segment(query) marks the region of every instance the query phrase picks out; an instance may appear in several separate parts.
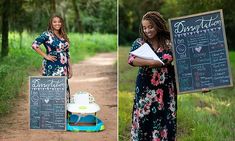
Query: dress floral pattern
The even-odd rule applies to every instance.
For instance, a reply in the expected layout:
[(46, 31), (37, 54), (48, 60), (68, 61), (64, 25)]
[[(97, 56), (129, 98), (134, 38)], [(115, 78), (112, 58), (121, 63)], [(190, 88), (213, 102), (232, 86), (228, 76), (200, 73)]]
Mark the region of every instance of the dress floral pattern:
[[(176, 111), (177, 107), (176, 102), (177, 98), (174, 74), (174, 68), (172, 64), (166, 65), (160, 68), (139, 67), (139, 71), (137, 76), (135, 94), (133, 109), (132, 118), (132, 122), (131, 135), (133, 141), (172, 141), (176, 140)], [(171, 61), (173, 60), (172, 53), (170, 49), (164, 50), (160, 48), (155, 52), (163, 62)], [(131, 51), (133, 51), (140, 47), (145, 42), (140, 38), (135, 41), (132, 45)], [(130, 55), (128, 61), (129, 64), (132, 65), (132, 62), (135, 57), (136, 56)]]
[(70, 58), (69, 51), (69, 43), (63, 39), (58, 38), (58, 37), (51, 32), (49, 31), (45, 31), (47, 32), (43, 32), (38, 38), (37, 37), (33, 43), (32, 48), (35, 49), (39, 47), (42, 43), (44, 45), (46, 49), (46, 53), (57, 57), (57, 61), (53, 62), (45, 59), (43, 59), (42, 71), (43, 69), (42, 75), (45, 76), (67, 76), (68, 70), (68, 59)]
[[(69, 43), (66, 40), (58, 38), (53, 32), (49, 31), (44, 31), (40, 36), (36, 38), (32, 45), (33, 50), (34, 49), (39, 48), (42, 43), (46, 49), (46, 54), (48, 54), (56, 57), (57, 60), (53, 62), (45, 59), (46, 58), (43, 59), (42, 64), (42, 75), (45, 76), (67, 76), (68, 74), (68, 67), (69, 69), (68, 59), (70, 59), (69, 47)], [(67, 102), (71, 101), (70, 100), (70, 94), (69, 85), (67, 85)]]

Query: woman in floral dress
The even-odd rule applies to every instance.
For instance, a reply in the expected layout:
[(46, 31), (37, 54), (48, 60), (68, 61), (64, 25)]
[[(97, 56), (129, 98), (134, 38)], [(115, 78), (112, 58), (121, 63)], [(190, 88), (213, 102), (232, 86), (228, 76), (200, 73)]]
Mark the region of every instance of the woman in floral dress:
[[(69, 47), (69, 38), (68, 38), (64, 28), (64, 23), (63, 19), (59, 16), (52, 16), (48, 24), (48, 30), (44, 32), (38, 37), (35, 40), (32, 45), (32, 48), (40, 55), (45, 59), (43, 59), (42, 70), (42, 75), (45, 76), (66, 76), (69, 78), (73, 77), (72, 76), (72, 66), (70, 60)], [(46, 49), (46, 53), (41, 50), (40, 46), (42, 43)], [(67, 98), (67, 102), (69, 102), (70, 96), (69, 88), (68, 86)]]
[(174, 69), (172, 62), (173, 58), (171, 49), (170, 38), (170, 34), (166, 26), (166, 22), (158, 12), (152, 11), (146, 13), (142, 18), (140, 25), (140, 32), (141, 38), (136, 39), (132, 45), (131, 51), (135, 50), (145, 43), (149, 44), (151, 48), (156, 54), (164, 63), (164, 65), (159, 61), (153, 60), (149, 60), (138, 57), (130, 54), (128, 59), (128, 63), (133, 66), (139, 67), (139, 71), (137, 76), (135, 94), (133, 110), (132, 116), (132, 120), (131, 137), (133, 141), (171, 141), (176, 140), (176, 110), (177, 106), (176, 103), (177, 98), (175, 82)]

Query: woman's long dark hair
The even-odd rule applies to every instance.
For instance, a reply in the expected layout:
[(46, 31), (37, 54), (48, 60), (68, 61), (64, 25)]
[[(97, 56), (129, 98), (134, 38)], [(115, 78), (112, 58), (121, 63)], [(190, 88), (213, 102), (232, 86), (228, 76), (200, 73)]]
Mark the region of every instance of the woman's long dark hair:
[(166, 22), (160, 14), (161, 13), (159, 13), (155, 11), (150, 11), (148, 12), (143, 16), (139, 27), (139, 32), (142, 39), (143, 37), (144, 41), (149, 41), (147, 36), (145, 34), (143, 30), (142, 20), (143, 22), (143, 20), (147, 20), (151, 22), (150, 23), (154, 25), (154, 27), (157, 32), (156, 40), (158, 41), (160, 47), (163, 47), (165, 49), (169, 48), (168, 42), (169, 44), (170, 40), (170, 33), (168, 29), (167, 30)]
[(69, 39), (65, 31), (65, 26), (63, 18), (57, 15), (55, 15), (51, 17), (48, 23), (48, 31), (52, 31), (53, 33), (53, 29), (52, 24), (53, 18), (57, 17), (58, 18), (59, 18), (61, 23), (61, 27), (59, 31), (59, 33), (69, 44)]

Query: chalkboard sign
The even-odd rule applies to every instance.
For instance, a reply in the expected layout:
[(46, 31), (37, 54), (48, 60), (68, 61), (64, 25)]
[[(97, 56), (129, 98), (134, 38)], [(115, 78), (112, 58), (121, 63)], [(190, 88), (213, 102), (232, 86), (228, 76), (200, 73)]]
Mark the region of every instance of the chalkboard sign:
[(183, 93), (197, 91), (201, 91), (202, 88), (207, 88), (212, 89), (224, 87), (232, 86), (232, 80), (228, 54), (227, 44), (224, 26), (223, 15), (222, 10), (213, 11), (181, 17), (177, 18), (169, 19), (170, 26), (171, 38), (173, 48), (173, 52), (175, 60), (175, 67), (177, 86), (178, 93)]
[(61, 130), (65, 130), (66, 124), (66, 115), (65, 111), (66, 101), (66, 94), (67, 88), (66, 77), (60, 77), (38, 76), (31, 76), (30, 78), (29, 76), (30, 88), (30, 99), (29, 97), (30, 103), (30, 129), (46, 129)]

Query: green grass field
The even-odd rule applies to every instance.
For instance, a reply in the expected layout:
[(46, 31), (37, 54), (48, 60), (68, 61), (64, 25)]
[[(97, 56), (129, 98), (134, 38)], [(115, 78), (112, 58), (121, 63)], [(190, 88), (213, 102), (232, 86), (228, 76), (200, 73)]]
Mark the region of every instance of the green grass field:
[[(178, 98), (177, 125), (177, 140), (180, 141), (231, 141), (235, 140), (235, 91), (235, 87), (230, 88), (218, 89), (203, 95), (202, 93), (195, 93), (179, 95)], [(130, 67), (127, 63), (127, 59), (128, 53), (130, 48), (120, 47), (119, 50), (119, 141), (128, 141), (130, 138), (131, 114), (132, 110), (135, 82), (136, 77), (138, 68)], [(230, 60), (232, 69), (231, 70), (235, 69), (235, 52), (230, 52)], [(233, 81), (235, 81), (235, 72), (232, 70), (233, 76)]]
[[(0, 63), (0, 116), (5, 115), (3, 114), (9, 113), (12, 107), (12, 100), (14, 100), (21, 91), (26, 91), (24, 87), (28, 79), (28, 76), (33, 75), (39, 75), (42, 61), (42, 57), (34, 51), (31, 47), (32, 43), (39, 34), (30, 34), (23, 31), (21, 42), (19, 34), (15, 33), (9, 33), (9, 54), (6, 58), (1, 58)], [(72, 63), (77, 63), (82, 60), (97, 53), (102, 52), (111, 52), (116, 51), (117, 39), (116, 35), (101, 34), (95, 33), (97, 34), (84, 34), (70, 33), (68, 34), (71, 43), (70, 47), (70, 51)], [(41, 49), (45, 50), (43, 45), (41, 45)]]

